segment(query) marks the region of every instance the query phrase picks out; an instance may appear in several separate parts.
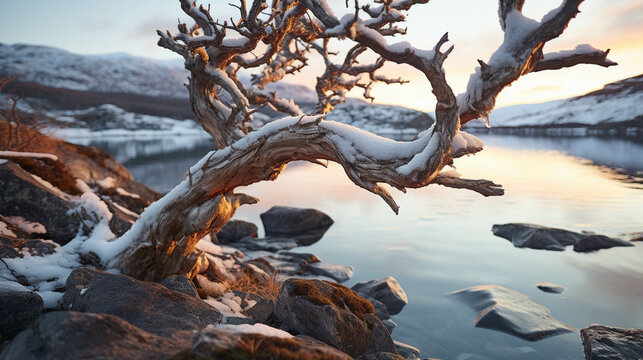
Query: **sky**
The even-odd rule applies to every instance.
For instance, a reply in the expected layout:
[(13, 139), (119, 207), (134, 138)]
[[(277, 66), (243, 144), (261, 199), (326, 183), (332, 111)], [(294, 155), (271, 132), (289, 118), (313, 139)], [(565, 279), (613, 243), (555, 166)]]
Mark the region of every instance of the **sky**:
[[(99, 1), (95, 0), (42, 0), (18, 1), (0, 0), (0, 43), (26, 43), (56, 47), (80, 54), (128, 53), (133, 55), (161, 59), (178, 58), (175, 54), (156, 45), (156, 29), (176, 31), (177, 19), (188, 20), (176, 0)], [(580, 6), (581, 12), (559, 39), (553, 40), (545, 46), (545, 52), (574, 49), (578, 44), (589, 44), (601, 49), (612, 49), (609, 58), (619, 63), (616, 67), (604, 68), (592, 65), (581, 65), (573, 68), (529, 74), (523, 77), (501, 93), (497, 100), (497, 107), (526, 103), (537, 103), (579, 95), (601, 88), (604, 84), (640, 74), (643, 68), (643, 1), (637, 0), (587, 0)], [(503, 35), (498, 21), (496, 0), (431, 0), (428, 4), (416, 5), (407, 16), (408, 35), (389, 39), (390, 43), (406, 41), (421, 49), (431, 49), (444, 32), (448, 32), (455, 49), (444, 65), (449, 83), (457, 95), (464, 91), (469, 77), (477, 65), (477, 59), (487, 60), (502, 42)], [(382, 73), (411, 80), (409, 84), (381, 86), (375, 88), (376, 103), (395, 104), (426, 111), (432, 111), (435, 103), (429, 84), (419, 72), (407, 66), (388, 64)], [(560, 5), (561, 0), (527, 0), (522, 13), (539, 21), (543, 15)], [(229, 7), (230, 0), (203, 1), (210, 6), (214, 18), (225, 19), (238, 16), (235, 8)], [(321, 73), (321, 61), (312, 61), (310, 67), (296, 77), (287, 78), (288, 82), (314, 86), (315, 76)], [(344, 8), (344, 0), (327, 0), (337, 16), (353, 10)], [(360, 96), (356, 91), (352, 96)]]

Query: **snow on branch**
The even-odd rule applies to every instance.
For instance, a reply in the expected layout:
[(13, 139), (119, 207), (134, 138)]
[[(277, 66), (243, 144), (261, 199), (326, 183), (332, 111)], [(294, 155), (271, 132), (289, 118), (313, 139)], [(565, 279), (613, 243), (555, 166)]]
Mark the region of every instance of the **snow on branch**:
[(606, 58), (611, 49), (604, 51), (595, 48), (587, 44), (583, 44), (578, 46), (573, 50), (566, 50), (553, 53), (546, 53), (543, 58), (536, 64), (532, 70), (532, 72), (547, 70), (555, 70), (574, 66), (580, 64), (593, 64), (605, 67), (609, 67), (619, 64)]
[(539, 21), (527, 17), (522, 14), (523, 0), (500, 0), (498, 14), (501, 26), (505, 34), (503, 42), (486, 63), (478, 59), (480, 65), (471, 76), (466, 91), (458, 96), (460, 120), (462, 125), (473, 119), (482, 118), (488, 123), (488, 115), (494, 107), (497, 96), (503, 89), (521, 76), (530, 72), (559, 69), (580, 64), (594, 64), (607, 67), (617, 64), (607, 59), (608, 52), (595, 49), (587, 45), (583, 45), (570, 52), (563, 52), (543, 56), (543, 47), (549, 41), (560, 36), (569, 23), (579, 12), (578, 7), (584, 0), (564, 0), (562, 4), (548, 13)]

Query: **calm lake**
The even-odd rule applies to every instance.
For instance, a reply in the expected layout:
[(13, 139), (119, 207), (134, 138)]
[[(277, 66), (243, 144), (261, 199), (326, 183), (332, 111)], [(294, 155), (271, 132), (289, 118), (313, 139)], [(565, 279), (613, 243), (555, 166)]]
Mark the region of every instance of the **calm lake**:
[[(582, 137), (525, 137), (484, 134), (479, 136), (488, 146), (477, 156), (456, 160), (457, 171), (467, 178), (487, 178), (503, 185), (507, 194), (501, 197), (485, 198), (471, 191), (450, 189), (434, 185), (404, 194), (391, 190), (401, 209), (397, 217), (380, 198), (356, 187), (348, 180), (340, 166), (331, 163), (328, 169), (307, 163), (294, 163), (274, 182), (265, 182), (237, 190), (261, 198), (260, 204), (241, 207), (235, 216), (261, 225), (259, 214), (276, 205), (316, 208), (331, 216), (336, 221), (319, 243), (297, 251), (316, 253), (324, 262), (354, 266), (356, 270), (347, 287), (359, 281), (394, 276), (408, 294), (409, 303), (400, 314), (392, 316), (398, 326), (392, 333), (394, 339), (419, 347), (423, 357), (447, 359), (584, 359), (579, 333), (556, 336), (535, 342), (526, 341), (501, 332), (474, 327), (475, 311), (447, 296), (451, 292), (474, 285), (497, 284), (526, 294), (549, 309), (554, 317), (579, 329), (594, 323), (643, 329), (643, 242), (634, 247), (614, 248), (588, 254), (576, 253), (570, 249), (562, 252), (514, 248), (510, 242), (491, 234), (491, 225), (513, 222), (526, 222), (578, 231), (585, 230), (616, 237), (643, 229), (643, 142), (630, 139)], [(158, 140), (97, 141), (90, 143), (106, 149), (129, 168), (135, 179), (161, 192), (167, 191), (184, 178), (186, 170), (211, 148), (207, 139), (167, 138)], [(555, 282), (568, 288), (563, 294), (550, 294), (539, 291), (534, 284), (544, 281)]]

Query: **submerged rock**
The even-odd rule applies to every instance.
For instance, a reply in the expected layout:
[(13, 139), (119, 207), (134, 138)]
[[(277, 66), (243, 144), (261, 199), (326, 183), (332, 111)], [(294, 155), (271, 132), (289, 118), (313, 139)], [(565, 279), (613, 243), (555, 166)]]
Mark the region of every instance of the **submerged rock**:
[(419, 360), (420, 358), (420, 350), (416, 347), (398, 341), (394, 341), (394, 345), (395, 345), (397, 351), (403, 358), (411, 360)]
[(549, 282), (541, 282), (535, 285), (544, 292), (551, 293), (561, 293), (565, 291), (566, 289), (564, 286)]
[(291, 207), (275, 206), (260, 215), (264, 228), (266, 236), (284, 237), (293, 238), (299, 246), (308, 246), (318, 241), (333, 223), (333, 220), (327, 215), (320, 211), (313, 209), (303, 209)]
[(263, 238), (259, 238), (246, 236), (234, 243), (234, 246), (244, 250), (255, 251), (261, 251), (276, 252), (282, 250), (289, 250), (298, 246), (297, 242), (293, 239), (285, 237), (274, 237), (270, 236)]
[(289, 279), (283, 283), (275, 306), (275, 316), (282, 324), (283, 328), (296, 333), (310, 336), (349, 354), (354, 357), (379, 352), (387, 352), (396, 353), (395, 347), (388, 331), (375, 315), (372, 305), (350, 289), (341, 285), (325, 281), (297, 279)]
[(256, 238), (258, 229), (256, 225), (252, 223), (246, 221), (240, 220), (229, 220), (216, 235), (218, 240), (220, 244), (230, 244), (235, 242), (245, 237), (252, 237)]
[(532, 224), (512, 223), (500, 225), (493, 225), (492, 231), (495, 235), (506, 239), (512, 242), (515, 247), (524, 248), (540, 249), (558, 251), (564, 251), (567, 246), (574, 245), (574, 251), (581, 252), (587, 252), (619, 246), (634, 246), (629, 242), (600, 235), (574, 232), (562, 229), (552, 228)]
[(371, 297), (386, 305), (388, 312), (392, 315), (398, 314), (408, 302), (407, 296), (395, 278), (390, 276), (382, 279), (361, 282), (354, 285), (352, 289), (361, 295)]
[(496, 285), (482, 285), (463, 289), (449, 294), (480, 313), (474, 321), (475, 326), (501, 331), (530, 341), (534, 341), (560, 334), (575, 331), (574, 328), (553, 318), (547, 308), (537, 303), (527, 296), (519, 292)]
[(73, 271), (68, 278), (65, 286), (66, 290), (63, 297), (63, 309), (68, 310), (109, 314), (117, 316), (142, 329), (159, 336), (170, 336), (177, 331), (186, 330), (199, 330), (210, 324), (217, 324), (222, 320), (222, 313), (206, 303), (193, 297), (180, 292), (169, 290), (164, 286), (156, 283), (137, 280), (124, 275), (114, 275), (91, 268), (83, 267)]
[(208, 327), (200, 332), (194, 341), (192, 348), (179, 354), (175, 359), (270, 359), (301, 360), (305, 359), (316, 360), (352, 360), (348, 355), (323, 343), (307, 338), (294, 337), (283, 334), (278, 330), (260, 324), (256, 325), (241, 325), (237, 329)]
[(585, 359), (590, 360), (615, 360), (638, 359), (643, 358), (643, 330), (639, 329), (628, 329), (595, 324), (581, 330), (581, 337), (584, 347)]
[(327, 277), (332, 279), (339, 283), (343, 283), (351, 278), (353, 274), (355, 269), (351, 266), (347, 266), (331, 264), (324, 263), (320, 262), (309, 264), (302, 269), (304, 274), (309, 275), (315, 275)]
[(39, 295), (33, 292), (25, 291), (8, 291), (0, 290), (0, 344), (11, 339), (23, 330), (31, 326), (39, 317), (43, 311), (43, 300)]
[(104, 314), (81, 313), (72, 311), (57, 311), (42, 315), (36, 324), (34, 328), (28, 329), (19, 334), (0, 354), (1, 360), (67, 359), (167, 359), (189, 347), (189, 342), (185, 341), (187, 336), (180, 340), (162, 337), (151, 334), (115, 316)]

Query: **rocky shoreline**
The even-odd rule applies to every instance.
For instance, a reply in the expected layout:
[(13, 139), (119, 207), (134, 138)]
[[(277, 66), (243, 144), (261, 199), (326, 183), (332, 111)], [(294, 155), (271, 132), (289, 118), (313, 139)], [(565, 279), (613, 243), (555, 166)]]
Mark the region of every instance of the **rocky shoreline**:
[[(349, 288), (340, 284), (350, 279), (354, 271), (353, 267), (325, 263), (314, 254), (292, 250), (318, 242), (334, 222), (329, 216), (317, 210), (276, 206), (261, 215), (265, 236), (258, 238), (258, 226), (242, 220), (231, 220), (217, 233), (206, 236), (198, 242), (192, 276), (174, 275), (157, 282), (141, 281), (119, 273), (102, 263), (98, 253), (72, 247), (93, 219), (79, 202), (91, 192), (111, 214), (107, 228), (116, 236), (124, 234), (148, 205), (159, 198), (158, 194), (133, 180), (126, 169), (101, 150), (70, 144), (34, 133), (38, 139), (29, 152), (0, 152), (0, 300), (0, 359), (102, 358), (107, 359), (210, 359), (420, 359), (420, 351), (415, 347), (395, 341), (391, 335), (396, 325), (391, 316), (399, 314), (408, 302), (405, 292), (393, 277), (361, 282)], [(533, 341), (558, 334), (577, 330), (554, 319), (546, 308), (520, 293), (495, 285), (466, 288), (450, 294), (480, 313), (474, 325), (501, 331)], [(626, 358), (643, 351), (640, 346), (643, 336), (640, 330), (611, 328), (597, 325), (580, 331), (588, 359)], [(599, 235), (569, 234), (575, 241), (534, 246), (526, 245), (537, 240), (560, 238), (554, 231), (523, 224), (509, 224), (504, 233), (497, 228), (493, 231), (521, 246), (557, 250), (594, 239)], [(565, 288), (555, 283), (537, 284), (544, 292), (561, 293)]]

